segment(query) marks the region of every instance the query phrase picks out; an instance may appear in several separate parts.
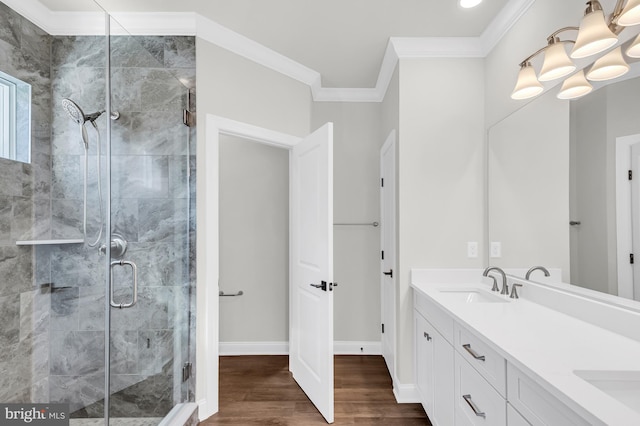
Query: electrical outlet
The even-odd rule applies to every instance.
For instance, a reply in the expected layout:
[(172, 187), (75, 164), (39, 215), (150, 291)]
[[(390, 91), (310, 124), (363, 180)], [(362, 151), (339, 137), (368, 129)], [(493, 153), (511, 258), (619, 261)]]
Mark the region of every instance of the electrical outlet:
[(501, 242), (491, 242), (490, 247), (490, 257), (493, 258), (500, 258), (501, 256)]
[(468, 242), (467, 245), (467, 257), (470, 258), (477, 258), (478, 256), (478, 243), (476, 242)]

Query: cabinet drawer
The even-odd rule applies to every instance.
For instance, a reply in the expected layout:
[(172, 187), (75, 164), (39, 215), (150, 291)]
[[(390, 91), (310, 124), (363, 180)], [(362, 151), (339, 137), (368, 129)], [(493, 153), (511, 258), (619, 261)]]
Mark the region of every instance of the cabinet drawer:
[(504, 358), (487, 345), (480, 339), (456, 323), (455, 328), (455, 342), (454, 347), (473, 367), (479, 371), (482, 375), (505, 399), (507, 395), (506, 388), (506, 362)]
[(590, 423), (585, 420), (532, 380), (510, 364), (508, 364), (508, 400), (529, 423), (533, 425), (559, 425), (563, 426), (576, 425), (589, 425)]
[(456, 426), (465, 425), (481, 425), (502, 426), (506, 426), (506, 401), (457, 351), (455, 354), (455, 422)]
[(421, 295), (418, 291), (414, 290), (414, 308), (435, 327), (442, 336), (451, 344), (453, 344), (453, 328), (454, 322), (452, 317), (425, 296)]

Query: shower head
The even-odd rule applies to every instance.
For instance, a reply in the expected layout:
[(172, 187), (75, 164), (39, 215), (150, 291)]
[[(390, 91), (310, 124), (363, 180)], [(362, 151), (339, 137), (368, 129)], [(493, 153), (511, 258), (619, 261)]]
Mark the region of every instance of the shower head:
[(88, 121), (92, 123), (105, 111), (96, 112), (88, 115), (85, 115), (81, 108), (73, 101), (67, 98), (62, 98), (62, 106), (65, 111), (77, 124), (83, 124)]

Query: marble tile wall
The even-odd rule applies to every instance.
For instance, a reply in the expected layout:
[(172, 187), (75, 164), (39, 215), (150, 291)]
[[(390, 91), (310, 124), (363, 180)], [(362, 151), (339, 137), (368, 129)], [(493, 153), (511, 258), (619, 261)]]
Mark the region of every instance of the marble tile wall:
[[(138, 265), (138, 303), (130, 309), (113, 309), (111, 316), (112, 389), (115, 394), (110, 412), (125, 416), (157, 416), (166, 414), (175, 403), (187, 399), (193, 392), (193, 380), (183, 384), (181, 378), (182, 364), (193, 357), (193, 327), (189, 328), (194, 293), (195, 207), (195, 129), (182, 125), (182, 109), (189, 107), (189, 91), (195, 93), (195, 40), (191, 37), (111, 37), (112, 109), (119, 112), (120, 118), (112, 123), (112, 229), (129, 243), (125, 259)], [(85, 385), (104, 370), (99, 358), (104, 349), (98, 342), (104, 335), (104, 298), (102, 270), (94, 267), (102, 257), (96, 250), (78, 246), (58, 246), (43, 251), (42, 259), (50, 264), (51, 281), (61, 288), (52, 292), (50, 368), (50, 392), (52, 398), (64, 399), (59, 389), (80, 387), (84, 391), (73, 395), (72, 407), (81, 416), (100, 415), (101, 390)], [(73, 99), (87, 113), (102, 110), (100, 102), (104, 97), (104, 40), (99, 37), (54, 37), (52, 44), (52, 96), (54, 104), (52, 142), (52, 216), (54, 236), (68, 238), (82, 235), (82, 203), (83, 147), (77, 127), (57, 105), (66, 97)], [(98, 211), (96, 158), (97, 133), (90, 132), (90, 199), (93, 206), (91, 229), (98, 229)], [(129, 268), (114, 267), (115, 300), (126, 301), (131, 297), (131, 278)], [(95, 122), (102, 133), (107, 118), (103, 116)]]
[(0, 324), (0, 402), (35, 402), (48, 400), (48, 354), (50, 293), (45, 281), (37, 281), (34, 271), (34, 249), (30, 246), (17, 246), (16, 241), (50, 237), (50, 190), (51, 186), (50, 117), (51, 104), (50, 59), (51, 38), (43, 31), (0, 2), (0, 70), (31, 85), (32, 92), (31, 163), (18, 162), (0, 158)]
[[(59, 106), (63, 97), (76, 101), (87, 114), (102, 110), (105, 96), (104, 37), (51, 37), (0, 2), (0, 70), (33, 85), (31, 164), (0, 159), (0, 316), (0, 402), (71, 402), (71, 408), (100, 417), (104, 383), (104, 257), (96, 249), (77, 244), (47, 246), (16, 246), (16, 240), (82, 238), (82, 184), (85, 157), (79, 129)], [(115, 410), (125, 417), (129, 405), (140, 408), (132, 416), (163, 416), (178, 401), (193, 399), (194, 381), (181, 382), (182, 363), (195, 358), (195, 129), (182, 125), (182, 109), (188, 106), (188, 93), (195, 95), (195, 41), (193, 37), (112, 37), (112, 104), (121, 114), (113, 127), (112, 219), (114, 230), (130, 242), (126, 258), (139, 266), (139, 304), (128, 310), (112, 310), (112, 376)], [(99, 227), (99, 206), (96, 158), (99, 133), (104, 138), (107, 117), (97, 119), (98, 133), (90, 128), (89, 231), (92, 235)], [(117, 298), (130, 297), (128, 270), (119, 267), (114, 273)], [(189, 107), (195, 109), (194, 96)]]

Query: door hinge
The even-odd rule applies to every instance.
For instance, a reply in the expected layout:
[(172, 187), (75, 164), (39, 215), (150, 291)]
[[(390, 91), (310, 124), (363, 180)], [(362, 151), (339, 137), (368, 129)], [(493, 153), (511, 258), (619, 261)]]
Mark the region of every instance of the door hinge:
[(382, 330), (383, 335), (385, 332), (384, 327), (385, 329), (384, 324), (381, 324), (382, 328), (381, 326)]
[(629, 170), (628, 173), (628, 180), (632, 180), (632, 170)]
[(634, 264), (634, 255), (632, 252), (630, 255), (630, 264)]
[(185, 382), (191, 377), (192, 373), (192, 364), (189, 362), (185, 362), (182, 368), (182, 382)]
[(195, 121), (194, 118), (194, 114), (190, 111), (186, 109), (183, 109), (183, 124), (188, 127), (192, 127), (193, 126)]
[(385, 179), (381, 178), (381, 187), (384, 187), (384, 180)]
[(381, 259), (384, 260), (384, 251), (381, 251)]

